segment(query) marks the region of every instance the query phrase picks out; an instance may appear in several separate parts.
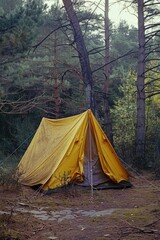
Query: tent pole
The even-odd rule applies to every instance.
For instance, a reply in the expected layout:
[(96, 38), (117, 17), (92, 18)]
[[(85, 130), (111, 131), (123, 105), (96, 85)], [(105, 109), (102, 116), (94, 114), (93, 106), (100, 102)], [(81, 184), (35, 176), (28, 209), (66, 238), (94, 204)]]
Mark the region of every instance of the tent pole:
[(90, 174), (91, 188), (91, 197), (93, 197), (93, 172), (92, 157), (92, 142), (91, 129), (90, 114), (89, 115), (89, 155), (90, 169)]

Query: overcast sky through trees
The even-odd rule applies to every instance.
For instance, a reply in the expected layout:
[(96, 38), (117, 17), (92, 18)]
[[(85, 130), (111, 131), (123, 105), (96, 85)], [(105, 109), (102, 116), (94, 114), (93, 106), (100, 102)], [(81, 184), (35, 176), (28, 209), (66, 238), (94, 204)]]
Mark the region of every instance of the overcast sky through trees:
[[(110, 20), (116, 24), (117, 25), (122, 20), (126, 20), (127, 24), (131, 26), (131, 25), (136, 26), (137, 26), (137, 18), (134, 14), (134, 10), (130, 7), (130, 8), (125, 7), (124, 3), (123, 2), (119, 3), (116, 2), (118, 1), (113, 0), (109, 0), (109, 5), (110, 7), (109, 12), (109, 16)], [(104, 12), (105, 0), (94, 0), (93, 3), (90, 1), (86, 0), (86, 4), (92, 5), (91, 11), (94, 11), (98, 13), (104, 14)], [(55, 0), (47, 0), (48, 5), (55, 3)], [(62, 1), (59, 2), (62, 4)]]

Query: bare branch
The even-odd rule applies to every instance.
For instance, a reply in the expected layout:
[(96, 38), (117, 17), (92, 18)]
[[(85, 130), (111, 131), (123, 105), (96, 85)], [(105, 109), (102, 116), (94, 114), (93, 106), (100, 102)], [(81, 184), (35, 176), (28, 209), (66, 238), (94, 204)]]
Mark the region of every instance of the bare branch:
[(115, 59), (114, 59), (108, 63), (103, 65), (100, 67), (92, 71), (92, 73), (94, 73), (103, 68), (107, 65), (119, 60), (120, 59), (127, 56), (132, 54), (136, 52), (132, 50), (131, 50), (129, 51)]
[[(154, 28), (158, 26), (160, 26), (160, 23), (156, 23), (154, 24), (149, 24), (145, 26), (145, 30), (152, 28)], [(158, 31), (159, 31), (159, 30), (158, 29)]]
[(159, 95), (160, 93), (160, 91), (155, 91), (157, 92), (154, 92), (146, 96), (146, 98), (150, 98), (156, 95)]
[(160, 66), (160, 64), (157, 65), (152, 67), (148, 69), (143, 73), (145, 74), (147, 72), (157, 68)]
[(48, 37), (61, 28), (63, 28), (69, 26), (70, 24), (69, 23), (67, 24), (61, 25), (52, 30), (52, 31), (43, 38), (40, 42), (33, 46), (32, 47), (34, 48), (34, 52)]
[(160, 78), (157, 78), (153, 79), (150, 81), (146, 83), (145, 82), (145, 86), (149, 85), (157, 81), (160, 81)]

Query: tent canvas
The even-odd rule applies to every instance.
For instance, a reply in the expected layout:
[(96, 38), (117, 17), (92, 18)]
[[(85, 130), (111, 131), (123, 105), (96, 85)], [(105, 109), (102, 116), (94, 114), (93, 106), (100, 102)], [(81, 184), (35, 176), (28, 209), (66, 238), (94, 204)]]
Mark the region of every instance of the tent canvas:
[(25, 185), (31, 186), (40, 185), (43, 190), (55, 189), (64, 185), (75, 182), (84, 185), (97, 185), (105, 182), (109, 179), (115, 183), (119, 183), (122, 181), (128, 181), (129, 177), (129, 174), (120, 161), (116, 153), (96, 119), (90, 109), (86, 111), (77, 115), (60, 119), (53, 119), (43, 118), (30, 144), (20, 162), (18, 166), (19, 181)]

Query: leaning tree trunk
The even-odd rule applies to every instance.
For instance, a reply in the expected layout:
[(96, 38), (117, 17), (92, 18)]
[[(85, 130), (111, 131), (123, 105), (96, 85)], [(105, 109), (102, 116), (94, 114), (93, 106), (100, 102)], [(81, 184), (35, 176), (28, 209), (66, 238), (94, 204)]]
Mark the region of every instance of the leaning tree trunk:
[(141, 169), (145, 168), (145, 87), (145, 81), (144, 83), (145, 77), (145, 37), (144, 16), (144, 4), (143, 0), (139, 0), (138, 3), (138, 39), (139, 43), (138, 58), (137, 80), (137, 114), (136, 135), (136, 151), (135, 162), (135, 166)]
[(109, 39), (109, 16), (108, 18), (109, 7), (108, 0), (105, 0), (105, 63), (104, 72), (105, 76), (104, 89), (104, 96), (103, 94), (104, 100), (104, 123), (107, 136), (111, 143), (113, 144), (112, 126), (112, 121), (110, 113), (109, 98), (109, 86), (110, 68), (110, 63), (109, 65), (110, 59), (110, 55), (109, 46), (110, 48)]
[(57, 68), (57, 35), (55, 31), (54, 49), (54, 95), (55, 111), (54, 109), (55, 113), (55, 118), (58, 119), (59, 117), (59, 98), (58, 87), (58, 83)]
[(86, 87), (86, 102), (87, 108), (93, 109), (92, 110), (94, 113), (95, 111), (95, 110), (93, 98), (93, 85), (92, 74), (90, 65), (89, 56), (87, 51), (82, 33), (77, 16), (74, 10), (73, 5), (71, 0), (63, 0), (64, 6), (70, 21), (73, 32), (74, 38), (76, 45), (80, 62), (82, 73)]

